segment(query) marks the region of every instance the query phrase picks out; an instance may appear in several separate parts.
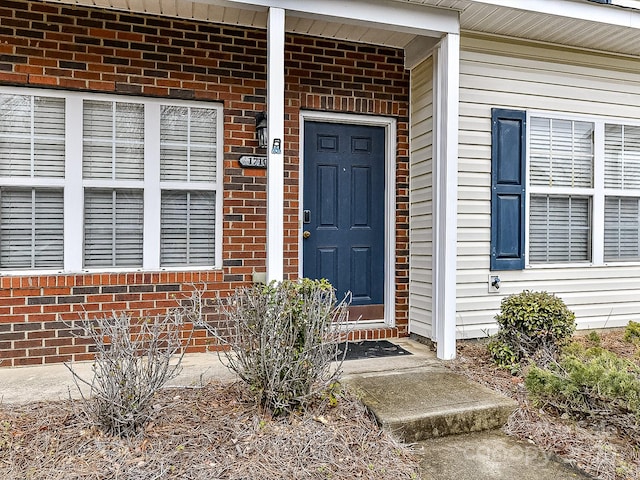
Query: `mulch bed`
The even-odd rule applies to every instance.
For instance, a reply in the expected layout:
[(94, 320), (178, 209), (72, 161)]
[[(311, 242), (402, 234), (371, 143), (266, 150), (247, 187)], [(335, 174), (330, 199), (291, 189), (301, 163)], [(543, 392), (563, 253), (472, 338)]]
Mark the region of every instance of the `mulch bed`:
[(246, 387), (239, 383), (212, 383), (201, 388), (166, 388), (157, 396), (155, 408), (158, 414), (136, 438), (125, 439), (105, 435), (98, 428), (87, 424), (79, 401), (34, 403), (18, 406), (0, 405), (0, 476), (3, 480), (124, 479), (128, 480), (175, 479), (205, 480), (226, 479), (345, 479), (418, 478), (418, 462), (410, 448), (400, 444), (379, 428), (366, 409), (355, 396), (344, 392), (336, 407), (330, 407), (328, 402), (321, 402), (306, 412), (286, 418), (274, 418), (256, 406)]
[[(509, 420), (504, 429), (506, 433), (535, 444), (551, 454), (557, 455), (595, 478), (606, 480), (631, 480), (640, 478), (640, 439), (633, 445), (609, 425), (591, 422), (587, 419), (583, 421), (575, 421), (537, 408), (529, 402), (524, 385), (523, 375), (513, 375), (507, 370), (497, 367), (493, 362), (486, 348), (486, 341), (458, 342), (458, 359), (449, 365), (453, 370), (518, 401), (519, 407)], [(600, 346), (628, 359), (639, 362), (638, 346), (623, 340), (623, 330), (614, 330), (599, 333), (601, 340)], [(576, 335), (576, 341), (586, 346), (593, 346), (585, 335)]]

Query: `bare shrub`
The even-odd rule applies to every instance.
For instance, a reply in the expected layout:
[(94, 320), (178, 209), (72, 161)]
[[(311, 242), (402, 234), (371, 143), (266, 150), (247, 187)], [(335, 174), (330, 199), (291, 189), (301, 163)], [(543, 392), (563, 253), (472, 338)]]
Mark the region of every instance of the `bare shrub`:
[[(82, 378), (74, 369), (72, 364), (65, 364), (72, 374), (82, 397), (82, 409), (89, 422), (103, 429), (106, 433), (123, 437), (134, 435), (158, 412), (153, 409), (152, 401), (155, 393), (170, 380), (176, 377), (181, 371), (181, 362), (185, 351), (182, 347), (185, 342), (183, 338), (185, 322), (193, 320), (201, 307), (201, 292), (195, 290), (190, 300), (164, 314), (135, 320), (128, 314), (115, 312), (110, 316), (80, 321), (84, 336), (90, 338), (96, 347), (96, 356), (92, 368), (94, 377), (89, 380)], [(81, 389), (82, 384), (90, 386), (90, 393), (86, 396)]]
[[(304, 407), (320, 393), (329, 391), (330, 396), (332, 387), (339, 380), (341, 359), (339, 359), (339, 342), (347, 337), (344, 330), (348, 317), (348, 299), (337, 303), (334, 289), (326, 280), (286, 281), (238, 289), (226, 298), (218, 298), (218, 311), (220, 320), (217, 327), (205, 323), (205, 327), (224, 344), (230, 347), (222, 353), (226, 359), (225, 365), (248, 384), (262, 406), (269, 408), (275, 414), (285, 414)], [(340, 360), (340, 364), (332, 370), (332, 361)]]

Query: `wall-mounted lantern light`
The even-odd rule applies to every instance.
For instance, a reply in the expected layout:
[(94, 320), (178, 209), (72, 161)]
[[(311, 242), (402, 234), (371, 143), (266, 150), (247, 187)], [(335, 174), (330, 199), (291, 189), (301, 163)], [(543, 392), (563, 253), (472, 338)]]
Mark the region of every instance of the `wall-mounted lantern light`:
[(268, 144), (267, 121), (267, 116), (265, 112), (259, 112), (256, 116), (256, 134), (258, 142), (258, 146), (261, 148), (267, 148)]

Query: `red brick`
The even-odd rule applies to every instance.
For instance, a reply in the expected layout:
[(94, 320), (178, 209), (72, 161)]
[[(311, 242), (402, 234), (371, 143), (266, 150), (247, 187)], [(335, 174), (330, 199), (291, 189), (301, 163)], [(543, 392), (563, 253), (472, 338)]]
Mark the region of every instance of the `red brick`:
[(72, 355), (55, 355), (53, 356), (48, 356), (44, 358), (44, 364), (55, 363), (69, 362), (73, 359)]
[(13, 313), (16, 314), (28, 314), (41, 313), (41, 306), (39, 305), (35, 305), (33, 306), (17, 306), (13, 308)]
[[(37, 330), (39, 331), (35, 331), (27, 332), (27, 338), (30, 339), (43, 339), (52, 338), (56, 336), (56, 332), (52, 330)], [(68, 340), (64, 340), (67, 341), (68, 343)]]
[[(13, 65), (13, 71), (0, 72), (0, 83), (25, 84), (162, 96), (169, 95), (169, 87), (193, 90), (196, 99), (225, 102), (224, 121), (224, 215), (244, 215), (241, 221), (224, 221), (223, 253), (225, 260), (241, 260), (238, 264), (227, 266), (221, 271), (112, 274), (85, 274), (57, 276), (1, 278), (0, 308), (9, 308), (16, 302), (12, 315), (0, 315), (0, 323), (24, 323), (26, 319), (42, 320), (58, 313), (65, 321), (74, 321), (83, 310), (96, 315), (113, 310), (122, 311), (129, 307), (138, 315), (146, 311), (161, 312), (175, 306), (174, 292), (145, 292), (139, 295), (126, 291), (109, 294), (85, 294), (86, 304), (42, 305), (25, 306), (26, 298), (41, 292), (19, 293), (25, 287), (43, 286), (43, 296), (71, 297), (71, 286), (168, 285), (204, 281), (210, 297), (217, 291), (227, 292), (244, 283), (253, 270), (261, 271), (265, 268), (266, 209), (265, 170), (238, 169), (237, 156), (255, 150), (253, 124), (254, 112), (264, 110), (266, 43), (265, 32), (261, 30), (247, 31), (238, 27), (210, 36), (198, 32), (192, 47), (182, 48), (181, 54), (168, 53), (166, 65), (162, 67), (142, 56), (143, 50), (123, 50), (71, 41), (71, 35), (145, 43), (152, 46), (170, 46), (175, 37), (200, 31), (195, 22), (178, 22), (174, 25), (186, 30), (176, 31), (170, 19), (149, 18), (139, 24), (159, 29), (156, 33), (123, 32), (98, 28), (104, 21), (98, 14), (117, 18), (117, 14), (80, 6), (61, 7), (28, 1), (32, 11), (51, 11), (65, 28), (61, 33), (45, 32), (45, 40), (31, 41), (17, 37), (0, 48), (0, 53), (19, 54), (14, 50), (20, 47), (28, 58), (28, 63)], [(291, 278), (298, 276), (299, 148), (299, 110), (312, 109), (408, 117), (408, 72), (403, 70), (403, 54), (401, 50), (286, 34), (286, 90), (285, 153), (285, 274)], [(360, 338), (406, 334), (407, 316), (406, 294), (408, 235), (400, 228), (397, 232), (397, 279), (396, 320), (400, 328), (355, 333)], [(408, 184), (408, 126), (405, 118), (398, 118), (397, 184)], [(60, 343), (57, 354), (44, 357), (48, 363), (74, 354), (76, 360), (93, 358), (84, 345), (71, 346), (72, 337), (59, 337), (77, 351), (63, 353), (64, 344)], [(59, 69), (59, 59), (87, 63), (87, 70)], [(408, 202), (398, 201), (396, 216), (400, 223), (407, 223)], [(203, 348), (209, 340), (199, 331), (190, 348)], [(146, 76), (144, 69), (157, 70), (165, 67), (164, 78)], [(50, 330), (28, 332), (46, 339)], [(406, 189), (398, 188), (398, 196), (407, 196)], [(210, 31), (211, 24), (202, 24), (203, 32)], [(345, 81), (353, 83), (354, 91), (344, 86)], [(209, 74), (199, 72), (198, 68), (209, 68)], [(11, 287), (13, 298), (7, 300)]]
[(13, 366), (22, 366), (35, 365), (39, 365), (43, 364), (43, 360), (42, 357), (32, 357), (28, 358), (15, 358), (13, 361)]
[[(42, 75), (29, 75), (29, 83), (36, 85), (45, 85), (54, 86), (58, 85), (58, 80), (54, 77), (50, 77)], [(0, 80), (2, 80), (1, 75), (0, 76)]]
[(43, 340), (39, 339), (34, 339), (30, 340), (25, 340), (15, 341), (14, 344), (14, 348), (17, 349), (25, 349), (25, 348), (29, 349), (37, 347), (41, 347), (43, 344)]
[(86, 347), (82, 346), (59, 346), (58, 350), (60, 354), (71, 354), (86, 353)]

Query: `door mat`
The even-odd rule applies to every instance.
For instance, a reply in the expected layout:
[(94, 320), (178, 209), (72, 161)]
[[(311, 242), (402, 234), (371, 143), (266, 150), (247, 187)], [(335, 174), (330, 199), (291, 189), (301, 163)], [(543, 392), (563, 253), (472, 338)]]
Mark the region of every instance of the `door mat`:
[[(380, 340), (378, 341), (366, 341), (350, 342), (346, 343), (347, 349), (345, 360), (350, 360), (370, 358), (388, 357), (393, 356), (402, 356), (411, 355), (411, 353), (401, 347), (386, 340)], [(339, 349), (338, 358), (342, 358), (343, 352), (344, 354), (345, 343), (343, 342), (339, 344)]]

